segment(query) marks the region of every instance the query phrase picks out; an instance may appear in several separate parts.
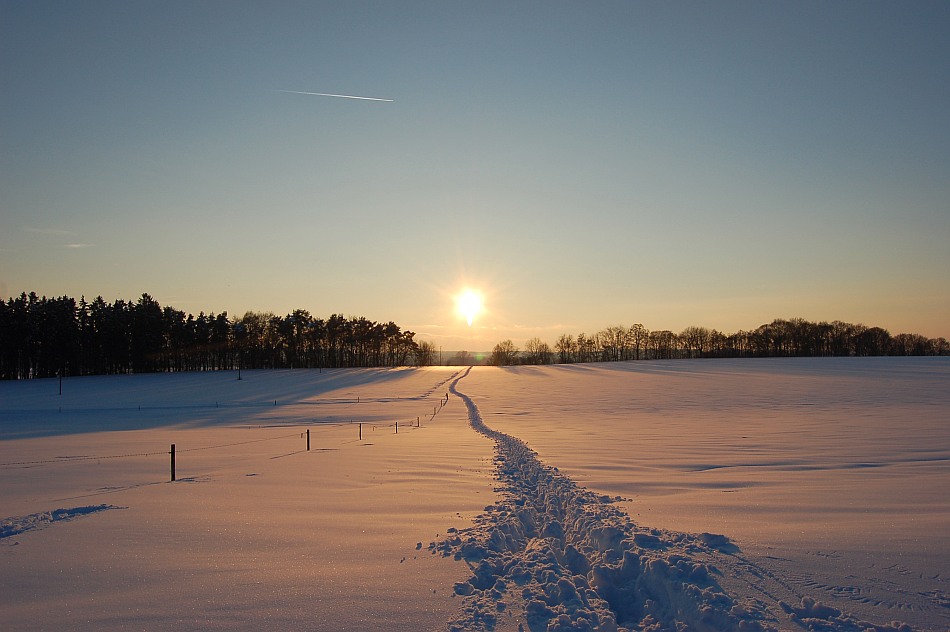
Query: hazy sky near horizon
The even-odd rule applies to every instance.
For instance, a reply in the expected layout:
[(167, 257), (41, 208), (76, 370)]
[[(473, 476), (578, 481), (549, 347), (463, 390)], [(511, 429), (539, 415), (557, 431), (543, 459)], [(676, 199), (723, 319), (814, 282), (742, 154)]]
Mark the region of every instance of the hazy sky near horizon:
[[(291, 311), (299, 307), (321, 317), (337, 313), (397, 323), (446, 348), (488, 349), (499, 340), (591, 333), (615, 323), (675, 331), (697, 324), (732, 333), (780, 318), (837, 319), (933, 336), (950, 335), (950, 2), (407, 2), (0, 2), (0, 297), (29, 293), (134, 300), (144, 292), (187, 312)], [(450, 300), (465, 285), (482, 290), (488, 310), (469, 328)], [(392, 99), (378, 102), (293, 93), (328, 93)]]

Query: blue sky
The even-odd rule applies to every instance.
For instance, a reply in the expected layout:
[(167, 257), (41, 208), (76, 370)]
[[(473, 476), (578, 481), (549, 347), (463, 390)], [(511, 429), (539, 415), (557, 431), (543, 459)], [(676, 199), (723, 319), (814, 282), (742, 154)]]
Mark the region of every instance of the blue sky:
[[(191, 313), (307, 309), (319, 316), (341, 313), (395, 322), (447, 348), (489, 349), (497, 340), (594, 332), (611, 324), (642, 323), (652, 330), (700, 325), (731, 332), (783, 317), (860, 322), (901, 332), (950, 337), (950, 6), (944, 2), (637, 3), (279, 2), (0, 2), (0, 292), (135, 299), (143, 292)], [(471, 328), (453, 311), (451, 297), (467, 284), (483, 291), (487, 310)], [(280, 92), (322, 92), (394, 99), (383, 103)]]

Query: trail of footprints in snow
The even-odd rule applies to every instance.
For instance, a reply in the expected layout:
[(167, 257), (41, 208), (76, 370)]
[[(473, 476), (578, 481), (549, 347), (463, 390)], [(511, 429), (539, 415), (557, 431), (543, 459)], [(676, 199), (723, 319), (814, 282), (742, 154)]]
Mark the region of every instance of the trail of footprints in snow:
[[(449, 624), (450, 631), (493, 630), (500, 625), (536, 631), (713, 630), (773, 630), (783, 610), (784, 622), (833, 631), (865, 629), (864, 624), (806, 597), (798, 607), (789, 605), (760, 589), (763, 598), (734, 599), (720, 586), (724, 576), (718, 565), (737, 550), (724, 536), (705, 533), (696, 535), (640, 528), (609, 497), (598, 496), (576, 485), (570, 478), (541, 463), (536, 454), (519, 439), (486, 427), (474, 402), (456, 388), (468, 370), (451, 384), (450, 391), (465, 402), (472, 427), (495, 442), (497, 475), (502, 484), (502, 499), (475, 520), (474, 528), (450, 531), (444, 540), (430, 544), (430, 552), (467, 561), (474, 576), (455, 585), (455, 593), (464, 600), (459, 614)], [(732, 576), (739, 567), (756, 576), (743, 580), (753, 585), (762, 578), (760, 568), (738, 557), (727, 571)], [(895, 625), (870, 629), (909, 629)]]

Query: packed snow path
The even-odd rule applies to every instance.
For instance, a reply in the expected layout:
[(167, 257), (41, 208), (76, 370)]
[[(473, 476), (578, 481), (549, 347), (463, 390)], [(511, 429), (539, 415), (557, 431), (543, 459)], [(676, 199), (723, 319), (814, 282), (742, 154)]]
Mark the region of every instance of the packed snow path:
[[(706, 533), (696, 535), (640, 528), (606, 496), (598, 496), (576, 485), (570, 478), (547, 466), (521, 440), (485, 426), (475, 402), (457, 389), (467, 372), (453, 381), (449, 390), (465, 402), (471, 427), (495, 442), (497, 477), (503, 484), (502, 499), (479, 516), (474, 527), (460, 531), (451, 530), (445, 540), (430, 545), (431, 552), (466, 560), (474, 576), (455, 585), (455, 592), (465, 600), (459, 616), (448, 625), (452, 631), (510, 629), (538, 631), (599, 630), (772, 630), (776, 629), (859, 630), (910, 630), (909, 626), (896, 622), (882, 627), (862, 622), (807, 597), (797, 597), (785, 583), (742, 557), (725, 536)], [(743, 586), (741, 599), (728, 594), (723, 583)]]

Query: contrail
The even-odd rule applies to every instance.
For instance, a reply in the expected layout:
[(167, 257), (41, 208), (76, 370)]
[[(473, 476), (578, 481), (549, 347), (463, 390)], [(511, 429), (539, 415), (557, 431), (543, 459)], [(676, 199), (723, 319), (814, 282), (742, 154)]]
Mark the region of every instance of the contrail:
[(394, 102), (394, 99), (390, 99), (351, 95), (320, 93), (298, 91), (284, 90), (276, 90), (277, 92), (306, 95), (331, 97), (352, 99), (387, 102)]

